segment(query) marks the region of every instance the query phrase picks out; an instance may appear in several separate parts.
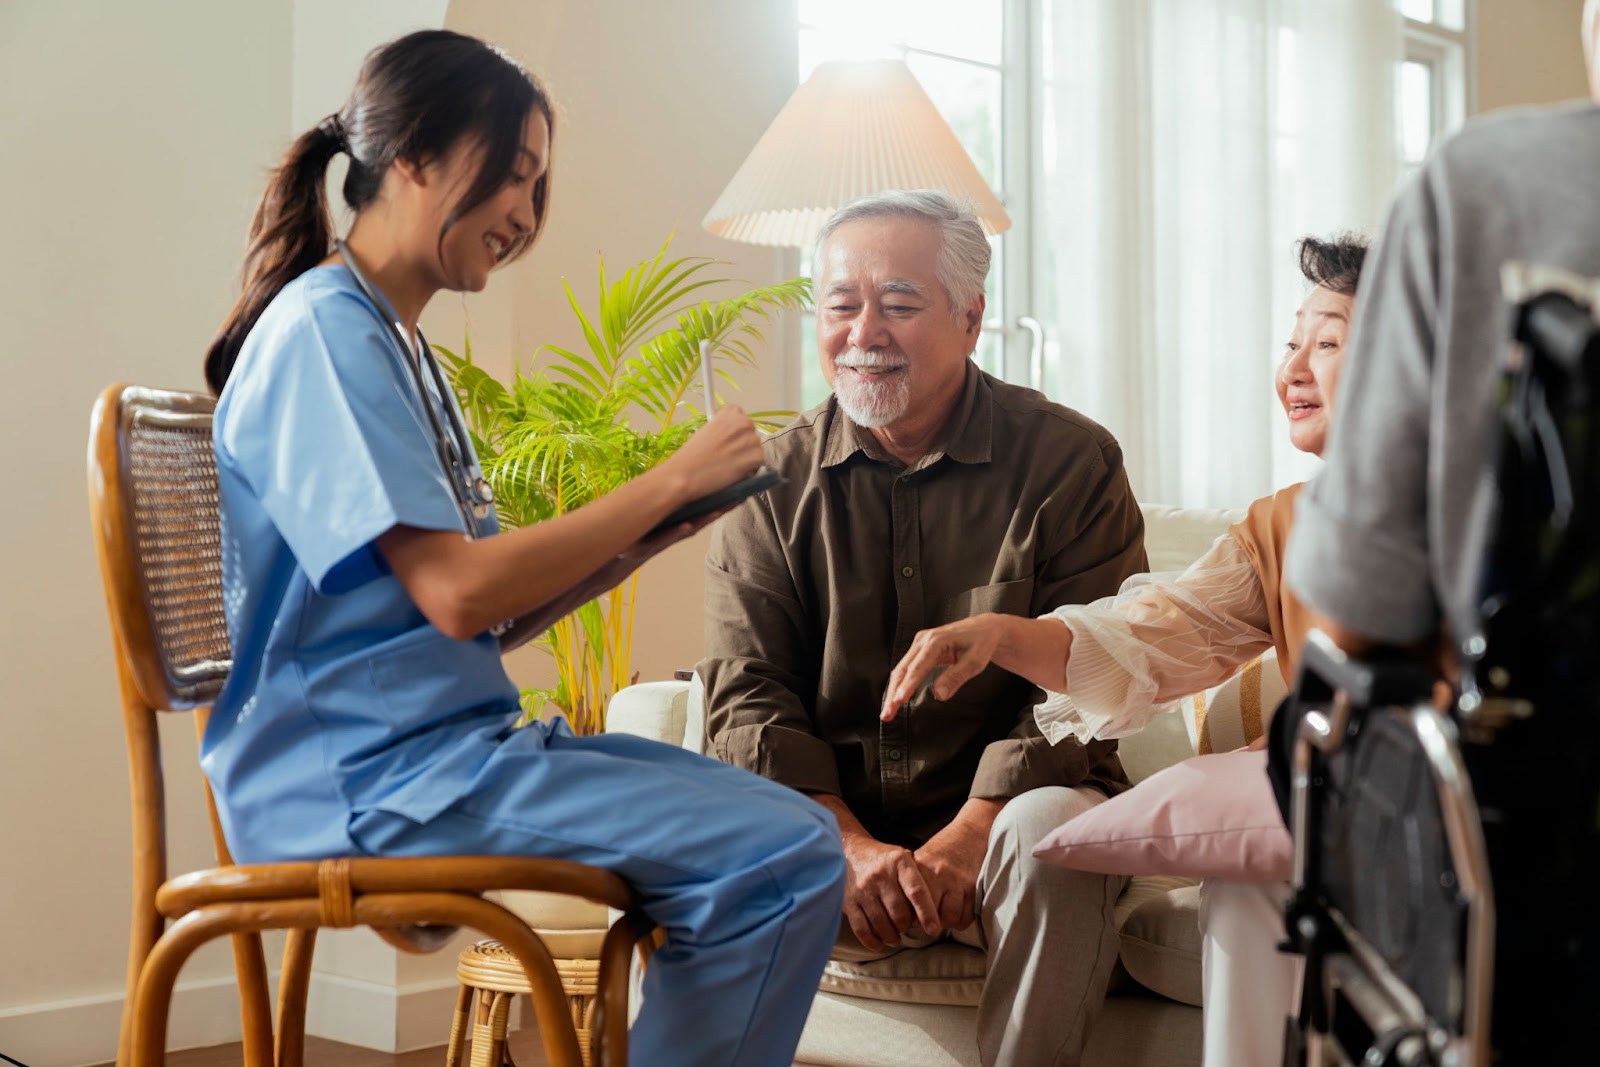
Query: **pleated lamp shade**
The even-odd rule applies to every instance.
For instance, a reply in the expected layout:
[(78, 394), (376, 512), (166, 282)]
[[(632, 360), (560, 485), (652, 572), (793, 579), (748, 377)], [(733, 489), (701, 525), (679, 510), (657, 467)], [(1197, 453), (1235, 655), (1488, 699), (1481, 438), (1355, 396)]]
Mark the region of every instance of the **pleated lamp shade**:
[(823, 223), (838, 209), (861, 196), (893, 189), (934, 189), (971, 203), (988, 233), (997, 235), (1010, 227), (1010, 219), (945, 121), (902, 59), (821, 63), (789, 99), (708, 213), (702, 225), (713, 234), (745, 243), (797, 247), (811, 245)]

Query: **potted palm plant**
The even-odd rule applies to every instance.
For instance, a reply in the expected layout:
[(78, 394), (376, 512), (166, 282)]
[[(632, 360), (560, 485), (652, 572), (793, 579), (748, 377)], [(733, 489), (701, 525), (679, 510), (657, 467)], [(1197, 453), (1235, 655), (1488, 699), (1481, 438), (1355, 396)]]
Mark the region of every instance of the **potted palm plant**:
[[(547, 344), (535, 352), (549, 354), (538, 370), (514, 366), (510, 382), (501, 382), (474, 363), (469, 339), (460, 354), (435, 346), (460, 401), (503, 526), (515, 527), (555, 517), (596, 499), (669, 456), (705, 421), (706, 413), (697, 404), (702, 342), (708, 342), (715, 376), (734, 386), (730, 368), (755, 365), (754, 344), (778, 312), (804, 309), (810, 302), (810, 282), (803, 277), (718, 297), (732, 282), (711, 275), (720, 262), (702, 257), (667, 258), (671, 237), (656, 254), (608, 282), (603, 256), (600, 262), (598, 301), (593, 313), (586, 312), (567, 281), (562, 282), (586, 343), (580, 352)], [(637, 679), (631, 664), (636, 580), (635, 576), (555, 624), (538, 642), (555, 660), (555, 687), (524, 691), (524, 710), (531, 718), (551, 708), (564, 713), (575, 733), (600, 733), (610, 695)], [(790, 413), (773, 411), (751, 414), (758, 425), (770, 430)]]

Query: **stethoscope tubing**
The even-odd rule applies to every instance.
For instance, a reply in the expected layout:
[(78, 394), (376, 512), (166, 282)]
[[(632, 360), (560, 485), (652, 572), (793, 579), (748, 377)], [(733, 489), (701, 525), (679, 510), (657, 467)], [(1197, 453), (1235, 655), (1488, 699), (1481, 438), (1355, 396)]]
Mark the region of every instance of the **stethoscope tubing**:
[[(450, 400), (448, 386), (421, 330), (417, 328), (417, 350), (414, 359), (390, 303), (362, 272), (344, 241), (336, 239), (335, 244), (353, 278), (382, 318), (415, 387), (434, 436), (436, 454), (444, 470), (449, 487), (468, 536), (475, 539), (479, 536), (478, 507), (486, 509), (493, 501), (492, 491), (481, 475), (474, 472), (467, 458), (471, 455), (470, 442), (465, 426)], [(421, 367), (425, 362), (446, 415), (443, 424), (437, 413)]]

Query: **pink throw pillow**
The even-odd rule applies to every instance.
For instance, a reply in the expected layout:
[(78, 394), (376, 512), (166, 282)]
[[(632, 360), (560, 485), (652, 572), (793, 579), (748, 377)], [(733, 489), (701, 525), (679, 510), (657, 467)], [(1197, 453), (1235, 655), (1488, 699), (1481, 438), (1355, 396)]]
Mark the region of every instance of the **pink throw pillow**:
[(1163, 770), (1128, 791), (1059, 826), (1034, 847), (1034, 856), (1061, 866), (1097, 873), (1135, 875), (1161, 874), (1258, 882), (1289, 880), (1292, 863), (1292, 840), (1282, 821), (1266, 770), (1266, 751), (1240, 750), (1226, 753), (1198, 755)]

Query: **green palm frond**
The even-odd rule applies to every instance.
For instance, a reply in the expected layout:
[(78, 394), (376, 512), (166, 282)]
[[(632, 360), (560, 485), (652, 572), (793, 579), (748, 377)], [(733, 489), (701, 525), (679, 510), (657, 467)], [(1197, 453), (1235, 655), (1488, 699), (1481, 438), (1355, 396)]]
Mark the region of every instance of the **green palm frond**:
[[(469, 341), (460, 354), (435, 346), (464, 414), (504, 527), (529, 525), (570, 512), (618, 488), (675, 453), (704, 421), (703, 404), (684, 402), (699, 386), (701, 341), (712, 345), (715, 377), (736, 390), (736, 369), (756, 365), (756, 344), (776, 315), (810, 306), (810, 280), (798, 278), (712, 300), (707, 293), (733, 283), (715, 274), (725, 263), (705, 257), (668, 257), (671, 236), (654, 254), (612, 279), (600, 259), (595, 306), (586, 309), (569, 283), (562, 285), (584, 339), (576, 349), (545, 345), (534, 352), (542, 370), (514, 369), (510, 381), (501, 382), (474, 363)], [(604, 706), (617, 679), (630, 679), (634, 584), (631, 580), (558, 623), (538, 643), (555, 659), (559, 681), (553, 689), (525, 691), (523, 706), (531, 719), (539, 707), (558, 707), (579, 731), (601, 728)], [(759, 412), (751, 418), (762, 429), (776, 429), (790, 412)]]

